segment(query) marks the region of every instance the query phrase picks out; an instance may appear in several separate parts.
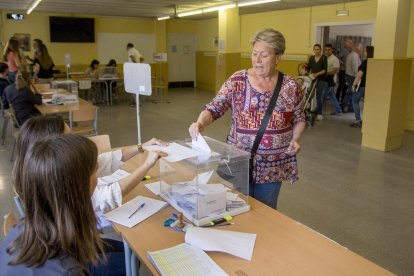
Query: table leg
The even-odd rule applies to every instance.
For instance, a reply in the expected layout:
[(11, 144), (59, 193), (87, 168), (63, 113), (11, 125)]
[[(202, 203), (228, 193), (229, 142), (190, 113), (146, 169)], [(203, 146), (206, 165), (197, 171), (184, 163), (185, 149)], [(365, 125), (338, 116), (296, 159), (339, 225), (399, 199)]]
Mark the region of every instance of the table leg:
[(133, 253), (135, 252), (131, 252), (131, 276), (138, 276), (139, 274), (139, 261), (135, 254)]
[(109, 92), (108, 83), (106, 81), (102, 82), (106, 85), (107, 99), (107, 104), (109, 107)]
[(132, 252), (129, 246), (125, 240), (123, 240), (125, 252), (125, 260), (126, 272), (126, 276), (131, 276), (131, 256)]
[(113, 81), (110, 82), (110, 105), (114, 104), (113, 103), (113, 97), (112, 99), (113, 95), (112, 97), (113, 91), (112, 86), (113, 82), (117, 82), (113, 80)]

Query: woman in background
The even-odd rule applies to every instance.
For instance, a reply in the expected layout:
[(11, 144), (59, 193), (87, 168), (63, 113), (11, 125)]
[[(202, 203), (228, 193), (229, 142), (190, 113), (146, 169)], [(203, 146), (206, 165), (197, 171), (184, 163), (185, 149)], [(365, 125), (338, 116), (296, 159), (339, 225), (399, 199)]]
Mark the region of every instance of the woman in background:
[(34, 83), (45, 84), (50, 84), (54, 80), (53, 75), (53, 70), (54, 64), (52, 59), (48, 52), (47, 48), (44, 44), (40, 44), (37, 50), (38, 54), (34, 61), (35, 67), (35, 71), (33, 79)]
[(13, 84), (16, 80), (16, 75), (19, 70), (20, 66), (22, 66), (23, 65), (22, 58), (19, 53), (19, 48), (18, 41), (13, 39), (10, 39), (7, 44), (3, 53), (3, 59), (7, 64), (9, 68), (8, 80), (10, 84)]
[[(119, 91), (117, 87), (117, 83), (116, 82), (112, 82), (112, 95), (113, 99), (117, 99), (119, 95)], [(117, 67), (117, 63), (116, 62), (114, 59), (111, 59), (107, 65), (106, 67)], [(121, 76), (121, 75), (118, 71), (118, 78), (122, 77)], [(111, 81), (107, 81), (109, 87)]]
[[(90, 67), (87, 68), (84, 75), (85, 78), (94, 79), (100, 78), (99, 77), (99, 72), (98, 70), (100, 62), (97, 60), (93, 60), (91, 63)], [(88, 92), (88, 102), (95, 104), (97, 99), (98, 91), (98, 85), (95, 83), (94, 82)]]

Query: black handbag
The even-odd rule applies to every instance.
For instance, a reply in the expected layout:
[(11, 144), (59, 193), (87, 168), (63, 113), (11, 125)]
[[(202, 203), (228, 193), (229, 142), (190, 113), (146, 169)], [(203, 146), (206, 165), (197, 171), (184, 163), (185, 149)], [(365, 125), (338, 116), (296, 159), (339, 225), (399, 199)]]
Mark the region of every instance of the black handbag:
[[(267, 108), (266, 113), (261, 123), (253, 145), (251, 152), (251, 159), (249, 159), (248, 168), (244, 168), (242, 163), (236, 161), (235, 164), (228, 163), (219, 165), (216, 171), (219, 176), (225, 180), (230, 182), (234, 185), (234, 189), (244, 194), (247, 194), (246, 186), (241, 184), (246, 180), (241, 179), (237, 179), (237, 175), (244, 170), (249, 169), (249, 184), (254, 186), (253, 177), (253, 160), (259, 145), (260, 144), (274, 109), (282, 86), (284, 75), (283, 73), (279, 72), (278, 81), (271, 99)], [(254, 193), (250, 196), (254, 197)]]

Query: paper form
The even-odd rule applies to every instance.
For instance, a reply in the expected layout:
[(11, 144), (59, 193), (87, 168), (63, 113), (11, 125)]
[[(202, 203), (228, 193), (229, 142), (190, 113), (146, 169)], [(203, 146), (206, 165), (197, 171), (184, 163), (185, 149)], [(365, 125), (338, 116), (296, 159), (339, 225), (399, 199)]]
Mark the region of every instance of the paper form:
[(164, 157), (165, 160), (169, 162), (176, 162), (193, 157), (204, 155), (206, 153), (196, 151), (180, 145), (176, 143), (171, 143), (166, 147), (155, 145), (149, 146), (145, 146), (144, 149), (148, 151), (156, 151), (160, 150), (168, 154), (168, 157)]
[(52, 101), (52, 99), (42, 99), (42, 103), (47, 104), (47, 103), (51, 103)]
[(53, 94), (53, 92), (39, 92), (43, 95), (49, 95)]
[[(136, 198), (130, 201), (114, 210), (103, 215), (105, 217), (109, 220), (114, 222), (125, 226), (130, 228), (138, 224), (167, 206), (169, 206), (167, 202), (157, 200), (141, 196), (137, 196)], [(145, 206), (143, 207), (130, 218), (129, 218), (138, 208), (138, 207), (145, 203)]]
[(192, 146), (196, 147), (206, 152), (211, 152), (211, 150), (204, 138), (203, 138), (201, 134), (198, 134), (197, 139), (197, 140), (192, 139)]
[(197, 275), (198, 276), (224, 276), (228, 274), (223, 270), (203, 251), (185, 243), (184, 243), (177, 246), (167, 249), (159, 251), (147, 253), (147, 257), (158, 271), (160, 275), (165, 276)]
[(159, 196), (160, 194), (160, 184), (161, 182), (161, 188), (164, 192), (165, 189), (167, 192), (170, 187), (167, 183), (163, 181), (159, 181), (159, 182), (155, 182), (147, 184), (145, 184), (146, 189), (147, 188), (156, 195)]
[(104, 186), (105, 185), (109, 185), (113, 183), (117, 182), (125, 178), (131, 174), (121, 169), (119, 169), (112, 174), (112, 175), (99, 178), (98, 179), (98, 185)]
[(188, 229), (185, 236), (185, 242), (198, 248), (205, 251), (218, 251), (226, 253), (251, 261), (253, 251), (257, 235), (231, 231), (218, 230), (198, 227), (194, 227)]

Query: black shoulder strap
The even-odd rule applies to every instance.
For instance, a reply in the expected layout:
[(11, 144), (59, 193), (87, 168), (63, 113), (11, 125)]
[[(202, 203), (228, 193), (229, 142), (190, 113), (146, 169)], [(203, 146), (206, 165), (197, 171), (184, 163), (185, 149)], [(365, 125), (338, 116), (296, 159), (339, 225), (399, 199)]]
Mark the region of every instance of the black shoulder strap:
[[(264, 134), (276, 104), (282, 86), (284, 75), (283, 73), (279, 71), (278, 79), (277, 84), (274, 90), (274, 92), (267, 108), (266, 113), (262, 121), (256, 137), (251, 152), (252, 156), (257, 153), (256, 152)], [(253, 156), (251, 158), (251, 160), (253, 160)]]

